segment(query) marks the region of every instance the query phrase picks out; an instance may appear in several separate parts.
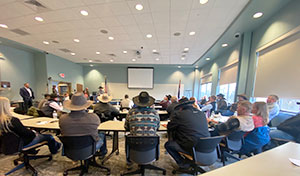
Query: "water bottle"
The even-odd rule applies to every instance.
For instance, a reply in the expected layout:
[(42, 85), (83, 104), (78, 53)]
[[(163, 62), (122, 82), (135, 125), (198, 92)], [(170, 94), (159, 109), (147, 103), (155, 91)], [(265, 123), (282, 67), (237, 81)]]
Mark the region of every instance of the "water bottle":
[(238, 115), (236, 110), (234, 113), (234, 116), (237, 116)]
[(52, 114), (53, 118), (53, 119), (57, 119), (57, 113), (55, 109)]
[(215, 113), (216, 112), (212, 111), (211, 116), (211, 118), (214, 118), (215, 117)]

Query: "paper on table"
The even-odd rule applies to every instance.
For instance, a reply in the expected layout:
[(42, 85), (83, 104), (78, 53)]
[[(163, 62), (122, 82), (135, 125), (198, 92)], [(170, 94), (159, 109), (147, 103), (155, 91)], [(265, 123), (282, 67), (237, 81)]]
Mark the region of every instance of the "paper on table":
[(296, 159), (289, 158), (290, 161), (295, 165), (299, 167), (300, 167), (300, 160)]
[(49, 122), (47, 121), (39, 121), (38, 120), (37, 125), (41, 125), (46, 124)]

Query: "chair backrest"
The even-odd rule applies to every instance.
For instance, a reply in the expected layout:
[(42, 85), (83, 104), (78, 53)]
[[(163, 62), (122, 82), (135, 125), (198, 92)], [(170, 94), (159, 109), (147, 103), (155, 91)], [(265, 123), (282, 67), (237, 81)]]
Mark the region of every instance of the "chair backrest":
[(193, 147), (193, 157), (195, 162), (200, 165), (211, 165), (216, 162), (217, 158), (218, 158), (216, 149), (218, 145), (224, 137), (225, 136), (214, 136), (216, 137), (212, 137), (200, 138), (197, 143), (195, 147)]
[(292, 114), (285, 112), (281, 112), (269, 122), (269, 126), (273, 127), (277, 127), (278, 126), (283, 122), (288, 119), (289, 119), (295, 115), (293, 114)]
[(2, 133), (0, 137), (1, 143), (1, 148), (0, 146), (1, 152), (2, 153), (6, 155), (9, 155), (17, 153), (21, 151), (23, 147), (23, 141), (19, 136), (12, 132), (7, 132), (9, 133)]
[(92, 137), (93, 136), (88, 135), (86, 136), (59, 136), (59, 138), (63, 144), (63, 155), (64, 155), (73, 160), (85, 160), (91, 157), (95, 154), (96, 150), (96, 143)]
[(129, 160), (134, 162), (138, 164), (148, 164), (156, 160), (158, 160), (159, 156), (159, 136), (135, 136), (127, 135), (126, 138), (126, 155)]
[(245, 133), (246, 132), (240, 131), (235, 131), (233, 132), (226, 137), (226, 140), (227, 148), (233, 151), (239, 151), (241, 149), (243, 142), (243, 137)]

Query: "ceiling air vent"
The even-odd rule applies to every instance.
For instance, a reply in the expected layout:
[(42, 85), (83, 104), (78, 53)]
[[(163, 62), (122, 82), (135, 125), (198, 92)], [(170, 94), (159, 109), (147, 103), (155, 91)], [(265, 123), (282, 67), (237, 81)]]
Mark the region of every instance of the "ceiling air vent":
[(24, 3), (25, 3), (36, 6), (37, 7), (47, 8), (45, 6), (40, 3), (36, 0), (25, 0)]
[(72, 51), (68, 50), (70, 49), (63, 48), (62, 49), (58, 49), (60, 50), (67, 53)]
[(116, 57), (116, 55), (112, 53), (113, 54), (107, 54), (112, 57)]
[(96, 62), (103, 62), (100, 60), (93, 60)]
[(13, 30), (9, 30), (15, 33), (23, 36), (29, 35), (31, 34), (27, 32), (20, 29), (11, 29)]

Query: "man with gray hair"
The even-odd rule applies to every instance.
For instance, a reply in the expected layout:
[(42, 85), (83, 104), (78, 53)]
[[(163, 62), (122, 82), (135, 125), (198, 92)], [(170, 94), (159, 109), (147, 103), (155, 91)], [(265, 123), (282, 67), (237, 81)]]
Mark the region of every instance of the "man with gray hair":
[(270, 121), (279, 114), (280, 109), (278, 104), (279, 98), (277, 95), (269, 95), (267, 99), (267, 104), (269, 111), (269, 119)]
[(166, 111), (167, 110), (169, 118), (174, 112), (174, 110), (175, 106), (179, 104), (178, 101), (177, 97), (176, 96), (172, 96), (171, 99), (171, 104), (167, 107)]

